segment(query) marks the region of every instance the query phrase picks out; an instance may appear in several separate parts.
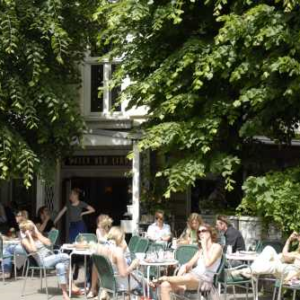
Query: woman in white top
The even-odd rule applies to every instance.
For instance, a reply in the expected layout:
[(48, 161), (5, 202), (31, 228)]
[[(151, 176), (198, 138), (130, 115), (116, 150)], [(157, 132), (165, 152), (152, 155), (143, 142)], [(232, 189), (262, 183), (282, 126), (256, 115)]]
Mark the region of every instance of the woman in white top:
[(198, 233), (200, 241), (199, 245), (199, 249), (191, 260), (180, 268), (177, 276), (170, 276), (172, 277), (164, 276), (159, 278), (158, 282), (161, 282), (161, 300), (170, 300), (170, 292), (189, 290), (196, 290), (200, 287), (201, 290), (206, 290), (212, 285), (213, 279), (213, 274), (210, 272), (216, 272), (221, 262), (222, 252), (222, 247), (217, 242), (217, 231), (208, 224), (202, 224), (199, 229)]
[(98, 242), (103, 243), (105, 243), (107, 240), (107, 236), (109, 231), (112, 226), (113, 220), (109, 216), (105, 214), (102, 214), (98, 216), (97, 221), (97, 228), (96, 233), (98, 241)]

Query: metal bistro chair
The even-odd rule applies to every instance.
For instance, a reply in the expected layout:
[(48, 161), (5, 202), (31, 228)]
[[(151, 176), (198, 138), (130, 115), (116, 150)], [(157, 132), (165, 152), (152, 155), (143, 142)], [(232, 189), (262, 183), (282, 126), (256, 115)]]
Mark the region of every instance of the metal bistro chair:
[(294, 265), (288, 265), (284, 269), (280, 279), (276, 279), (274, 287), (273, 296), (273, 298), (271, 299), (275, 300), (277, 291), (278, 291), (278, 294), (277, 299), (280, 300), (283, 298), (282, 295), (282, 290), (285, 289), (292, 290), (293, 292), (292, 300), (295, 300), (297, 291), (300, 291), (300, 282), (298, 281), (293, 284), (293, 282), (290, 283), (292, 284), (285, 284), (283, 283), (285, 274), (286, 274), (290, 271), (295, 270), (298, 274), (300, 270), (300, 268)]
[(236, 299), (236, 294), (235, 287), (244, 288), (246, 291), (246, 299), (248, 300), (249, 287), (250, 285), (252, 290), (253, 296), (253, 300), (256, 300), (257, 286), (257, 280), (255, 280), (254, 276), (251, 276), (251, 278), (247, 278), (241, 275), (234, 275), (234, 277), (231, 273), (232, 271), (244, 268), (249, 267), (249, 265), (240, 265), (234, 268), (227, 268), (228, 264), (225, 258), (224, 259), (224, 267), (222, 272), (219, 276), (218, 279), (219, 291), (221, 294), (221, 289), (223, 286), (224, 290), (224, 300), (228, 299), (227, 298), (227, 289), (228, 287), (232, 287), (234, 296), (234, 299)]
[(141, 253), (146, 253), (147, 250), (149, 246), (150, 242), (148, 239), (144, 238), (140, 238), (140, 239), (136, 245), (135, 250), (134, 248), (134, 253), (140, 252)]
[(42, 291), (43, 285), (43, 277), (45, 281), (45, 287), (47, 299), (51, 299), (49, 297), (48, 287), (47, 276), (47, 271), (50, 271), (55, 270), (55, 267), (53, 267), (47, 268), (43, 266), (39, 266), (35, 258), (33, 257), (37, 254), (35, 253), (29, 253), (28, 255), (27, 253), (26, 265), (26, 269), (23, 287), (22, 291), (21, 298), (24, 298), (25, 294), (25, 289), (28, 276), (30, 270), (33, 272), (37, 270), (38, 271), (40, 272), (40, 279), (41, 284), (40, 287)]
[(140, 237), (136, 235), (133, 235), (130, 239), (129, 244), (128, 242), (128, 246), (130, 253), (134, 253), (134, 250), (136, 246), (140, 239)]
[(56, 243), (59, 236), (59, 230), (55, 229), (51, 229), (48, 234), (48, 238), (49, 238), (51, 242), (51, 246), (49, 247), (51, 251), (52, 250), (53, 252), (54, 248), (54, 247)]
[(274, 248), (275, 249), (277, 253), (281, 253), (283, 249), (284, 245), (282, 242), (283, 241), (275, 240), (262, 240), (257, 243), (255, 251), (258, 253), (261, 253), (266, 246), (270, 246)]
[(199, 249), (197, 245), (181, 245), (177, 247), (174, 254), (174, 257), (178, 262), (179, 267), (191, 260), (191, 259), (196, 253)]
[(109, 293), (113, 295), (112, 299), (117, 299), (117, 294), (122, 294), (124, 299), (125, 299), (125, 294), (129, 291), (125, 290), (122, 290), (118, 289), (117, 284), (116, 277), (117, 277), (114, 273), (114, 271), (111, 262), (105, 256), (96, 254), (93, 254), (92, 259), (98, 273), (99, 281), (99, 288), (98, 299), (100, 300), (101, 291), (104, 290)]
[[(3, 250), (4, 252), (3, 238), (1, 234), (0, 235), (0, 260), (1, 264), (2, 276), (3, 283), (5, 283), (5, 278), (4, 269), (3, 260), (6, 259), (14, 259), (14, 255), (4, 255)], [(16, 275), (16, 270), (15, 273)]]

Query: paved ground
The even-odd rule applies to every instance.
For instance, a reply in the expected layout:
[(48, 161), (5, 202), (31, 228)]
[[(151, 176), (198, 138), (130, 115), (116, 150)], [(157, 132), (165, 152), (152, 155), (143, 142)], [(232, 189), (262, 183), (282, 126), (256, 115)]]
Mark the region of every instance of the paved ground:
[[(23, 287), (24, 279), (20, 277), (16, 280), (12, 279), (5, 282), (4, 284), (0, 281), (0, 296), (1, 300), (21, 300), (21, 292)], [(31, 278), (28, 278), (26, 285), (25, 294), (24, 300), (47, 300), (45, 289), (46, 288), (40, 289), (40, 281), (39, 277), (35, 277)], [(48, 276), (48, 287), (51, 300), (62, 300), (61, 292), (59, 288), (58, 288), (56, 276), (54, 274)], [(79, 280), (84, 278), (83, 269), (80, 270), (78, 285), (83, 287), (83, 280)], [(265, 296), (261, 295), (258, 300), (271, 300), (272, 298), (270, 294), (266, 294)], [(239, 294), (236, 300), (242, 300), (246, 299), (245, 294)], [(72, 297), (72, 299), (85, 299), (85, 296), (75, 296), (77, 297)], [(232, 296), (227, 298), (227, 300), (234, 299)], [(253, 300), (251, 293), (248, 298)]]

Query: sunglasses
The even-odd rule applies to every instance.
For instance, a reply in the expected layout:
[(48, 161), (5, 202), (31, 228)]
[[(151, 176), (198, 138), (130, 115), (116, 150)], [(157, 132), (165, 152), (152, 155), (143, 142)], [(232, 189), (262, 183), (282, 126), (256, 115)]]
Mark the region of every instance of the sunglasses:
[(208, 232), (210, 231), (206, 229), (201, 229), (203, 230), (198, 230), (198, 234)]
[(163, 217), (156, 216), (155, 219), (158, 220), (163, 220)]

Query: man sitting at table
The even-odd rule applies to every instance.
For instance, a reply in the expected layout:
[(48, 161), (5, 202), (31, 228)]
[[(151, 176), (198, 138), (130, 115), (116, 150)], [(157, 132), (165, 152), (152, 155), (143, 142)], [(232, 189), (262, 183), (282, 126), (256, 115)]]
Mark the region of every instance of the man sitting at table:
[[(280, 280), (282, 274), (284, 275), (283, 279), (285, 283), (293, 279), (300, 279), (300, 235), (294, 231), (287, 240), (281, 254), (277, 254), (274, 248), (270, 246), (266, 246), (258, 257), (253, 262), (250, 267), (244, 268), (237, 270), (232, 271), (231, 274), (232, 276), (241, 275), (248, 278), (252, 275), (265, 275), (269, 274), (273, 275)], [(292, 241), (298, 241), (298, 247), (296, 251), (290, 251), (290, 245)]]
[(169, 225), (164, 223), (164, 212), (161, 210), (157, 210), (155, 213), (155, 222), (148, 227), (146, 237), (153, 241), (158, 242), (163, 242), (167, 243), (171, 238), (171, 230)]
[(217, 216), (216, 225), (217, 229), (224, 234), (225, 240), (225, 247), (224, 252), (226, 252), (227, 246), (230, 245), (232, 246), (232, 252), (234, 253), (238, 251), (245, 250), (245, 242), (243, 237), (240, 231), (233, 227), (230, 222), (227, 218), (226, 216), (219, 215)]

